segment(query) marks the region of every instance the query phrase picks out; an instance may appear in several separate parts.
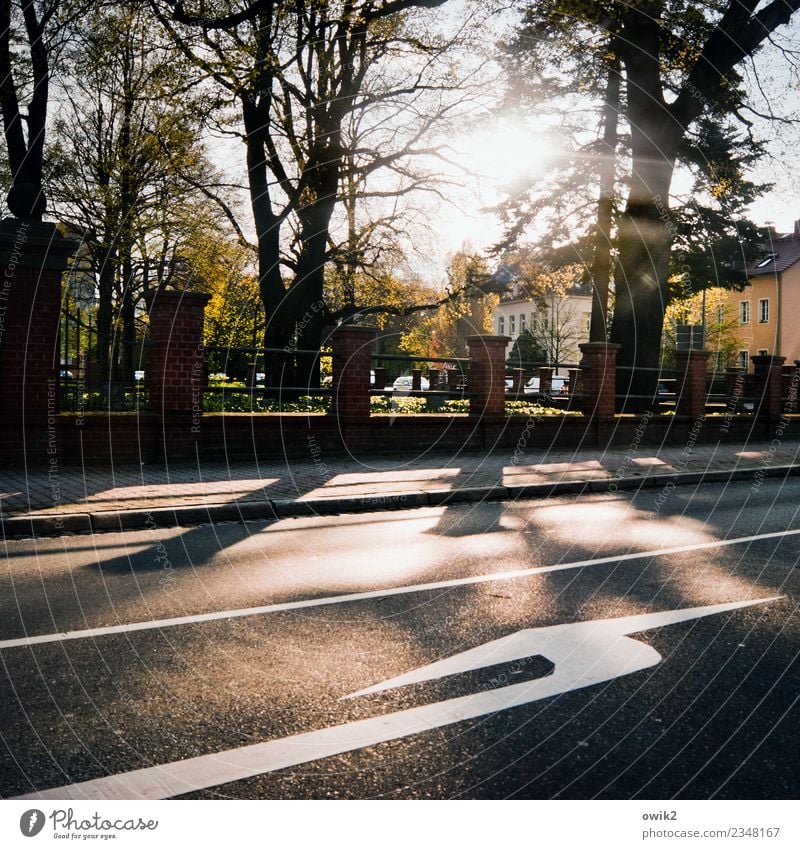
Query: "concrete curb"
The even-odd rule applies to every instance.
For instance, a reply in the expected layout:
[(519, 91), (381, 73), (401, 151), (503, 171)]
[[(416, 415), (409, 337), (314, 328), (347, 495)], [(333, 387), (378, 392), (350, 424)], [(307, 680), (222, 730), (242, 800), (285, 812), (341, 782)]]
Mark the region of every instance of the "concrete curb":
[(64, 514), (30, 514), (5, 518), (0, 522), (3, 538), (59, 536), (65, 533), (85, 533), (181, 527), (231, 521), (273, 521), (277, 519), (408, 509), (421, 507), (523, 499), (538, 499), (570, 494), (615, 492), (678, 486), (727, 483), (751, 479), (782, 478), (800, 475), (799, 465), (699, 471), (629, 477), (559, 481), (530, 484), (465, 487), (452, 490), (413, 490), (403, 493), (380, 494), (297, 500), (284, 500), (180, 506), (164, 508), (101, 511)]

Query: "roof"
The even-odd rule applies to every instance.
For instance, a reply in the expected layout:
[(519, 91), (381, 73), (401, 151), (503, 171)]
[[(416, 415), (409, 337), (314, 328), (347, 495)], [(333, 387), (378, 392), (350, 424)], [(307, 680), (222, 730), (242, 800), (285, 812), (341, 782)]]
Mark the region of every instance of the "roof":
[(790, 234), (772, 240), (764, 256), (749, 266), (747, 270), (747, 277), (754, 277), (768, 275), (772, 276), (783, 272), (791, 266), (800, 261), (800, 235)]

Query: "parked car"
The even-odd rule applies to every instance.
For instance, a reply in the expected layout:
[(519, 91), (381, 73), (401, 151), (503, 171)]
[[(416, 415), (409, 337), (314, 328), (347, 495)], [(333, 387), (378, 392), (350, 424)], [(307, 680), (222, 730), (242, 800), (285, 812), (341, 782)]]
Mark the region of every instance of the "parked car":
[[(551, 390), (552, 394), (557, 394), (562, 392), (564, 388), (569, 386), (568, 378), (560, 376), (553, 376), (551, 380)], [(525, 390), (526, 394), (534, 393), (539, 391), (540, 383), (540, 377), (534, 377), (529, 379), (525, 385)]]
[(564, 396), (569, 394), (569, 383), (568, 378), (560, 376), (553, 376), (551, 380), (551, 386), (549, 394), (540, 392), (540, 377), (534, 377), (529, 379), (525, 385), (524, 391), (525, 395), (530, 396), (532, 400), (551, 401), (554, 396)]
[[(394, 391), (404, 392), (408, 392), (412, 391), (412, 376), (399, 376), (394, 382), (392, 386)], [(430, 387), (428, 379), (421, 377), (421, 391), (428, 391)]]

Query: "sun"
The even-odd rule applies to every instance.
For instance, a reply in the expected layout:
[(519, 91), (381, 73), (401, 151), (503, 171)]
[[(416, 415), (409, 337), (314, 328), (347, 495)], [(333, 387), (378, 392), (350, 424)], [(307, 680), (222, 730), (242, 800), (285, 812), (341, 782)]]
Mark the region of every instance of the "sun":
[(555, 159), (557, 152), (552, 136), (540, 128), (502, 122), (492, 126), (487, 126), (464, 137), (456, 146), (460, 154), (463, 167), (477, 176), (498, 185), (506, 184), (541, 172)]

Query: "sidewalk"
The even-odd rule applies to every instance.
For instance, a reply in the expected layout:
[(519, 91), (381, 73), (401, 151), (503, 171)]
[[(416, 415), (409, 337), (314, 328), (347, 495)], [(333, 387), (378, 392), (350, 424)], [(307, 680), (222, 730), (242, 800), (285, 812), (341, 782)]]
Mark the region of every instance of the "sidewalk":
[(111, 469), (82, 468), (0, 472), (0, 516), (5, 536), (108, 530), (337, 513), (449, 504), (466, 501), (530, 498), (585, 491), (613, 491), (674, 485), (800, 475), (800, 443), (784, 440), (779, 444), (766, 442), (710, 445), (616, 448), (608, 450), (533, 450), (514, 459), (508, 450), (487, 454), (446, 452), (375, 456), (362, 463), (345, 457), (263, 464), (205, 464), (201, 466), (122, 466)]

